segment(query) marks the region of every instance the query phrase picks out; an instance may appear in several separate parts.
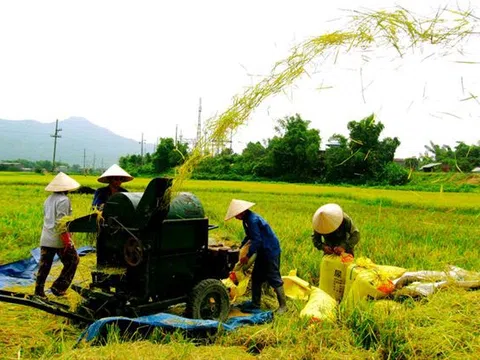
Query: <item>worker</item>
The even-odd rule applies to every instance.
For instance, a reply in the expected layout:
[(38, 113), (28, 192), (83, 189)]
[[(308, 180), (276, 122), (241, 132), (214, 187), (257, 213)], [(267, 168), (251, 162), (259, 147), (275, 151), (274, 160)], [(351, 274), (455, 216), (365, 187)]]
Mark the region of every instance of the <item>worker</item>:
[(44, 290), (46, 280), (51, 268), (55, 255), (58, 255), (63, 265), (63, 269), (58, 277), (53, 283), (51, 287), (51, 292), (56, 296), (61, 296), (65, 294), (73, 279), (79, 262), (79, 258), (70, 234), (69, 232), (62, 231), (58, 221), (65, 216), (70, 216), (72, 212), (71, 203), (67, 195), (68, 191), (74, 190), (80, 187), (79, 183), (64, 173), (60, 172), (47, 186), (45, 190), (53, 193), (44, 201), (44, 222), (40, 241), (41, 253), (34, 294), (40, 297), (46, 297)]
[(127, 182), (133, 180), (133, 177), (120, 167), (116, 164), (114, 164), (103, 173), (97, 180), (98, 182), (103, 183), (108, 183), (108, 186), (103, 187), (96, 190), (93, 198), (92, 207), (99, 210), (103, 210), (103, 206), (107, 201), (109, 197), (115, 193), (120, 192), (129, 192), (121, 186), (123, 182)]
[(314, 246), (326, 254), (335, 254), (340, 255), (343, 253), (354, 255), (354, 249), (360, 238), (360, 233), (350, 217), (346, 214), (338, 204), (330, 203), (322, 206), (314, 213), (312, 222), (314, 231), (312, 237)]
[(240, 263), (246, 264), (251, 256), (256, 253), (257, 255), (252, 273), (252, 298), (251, 307), (259, 310), (261, 302), (261, 290), (263, 282), (268, 282), (275, 292), (279, 303), (279, 307), (276, 313), (283, 313), (287, 310), (286, 305), (286, 297), (280, 272), (280, 258), (281, 250), (279, 240), (267, 222), (259, 215), (249, 210), (255, 203), (242, 200), (232, 199), (224, 220), (227, 221), (234, 217), (242, 221), (244, 229), (246, 235), (241, 244), (242, 248), (250, 239), (250, 248), (246, 255), (240, 259)]

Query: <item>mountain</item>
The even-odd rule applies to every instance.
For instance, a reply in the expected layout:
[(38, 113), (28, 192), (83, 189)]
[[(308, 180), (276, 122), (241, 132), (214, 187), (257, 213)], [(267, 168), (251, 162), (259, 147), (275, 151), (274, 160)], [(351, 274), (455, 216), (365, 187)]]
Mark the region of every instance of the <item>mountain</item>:
[[(57, 133), (62, 137), (57, 139), (56, 154), (56, 161), (66, 162), (71, 165), (77, 164), (83, 167), (84, 161), (87, 167), (105, 168), (118, 162), (119, 158), (128, 154), (140, 154), (140, 145), (137, 141), (117, 135), (105, 128), (96, 125), (81, 117), (71, 117), (60, 122), (58, 126), (62, 130)], [(43, 123), (32, 120), (0, 120), (0, 160), (7, 160), (24, 159), (36, 161), (41, 160), (52, 160), (53, 155), (54, 139), (51, 135), (55, 133), (55, 122), (49, 123)], [(148, 148), (152, 150), (152, 145), (147, 144)]]

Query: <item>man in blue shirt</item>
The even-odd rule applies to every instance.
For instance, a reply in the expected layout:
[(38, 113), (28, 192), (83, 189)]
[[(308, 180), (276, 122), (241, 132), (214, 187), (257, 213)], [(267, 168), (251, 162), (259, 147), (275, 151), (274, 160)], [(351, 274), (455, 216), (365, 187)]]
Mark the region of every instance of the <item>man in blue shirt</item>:
[(96, 181), (103, 183), (108, 183), (108, 186), (103, 187), (96, 190), (94, 196), (92, 203), (92, 208), (102, 210), (104, 205), (107, 201), (110, 196), (117, 192), (129, 192), (120, 185), (124, 182), (127, 182), (133, 180), (133, 177), (120, 167), (116, 164), (114, 164), (101, 175)]
[(256, 253), (257, 255), (252, 273), (252, 308), (260, 308), (261, 294), (261, 287), (264, 282), (268, 282), (273, 288), (277, 296), (279, 307), (276, 313), (283, 313), (287, 310), (286, 305), (286, 298), (283, 285), (283, 281), (280, 274), (280, 260), (281, 248), (277, 237), (267, 222), (259, 215), (249, 210), (255, 203), (237, 199), (233, 199), (229, 206), (225, 220), (226, 221), (234, 217), (242, 221), (244, 229), (246, 235), (241, 244), (243, 247), (250, 239), (250, 247), (246, 256), (240, 259), (241, 263), (246, 264), (251, 256)]

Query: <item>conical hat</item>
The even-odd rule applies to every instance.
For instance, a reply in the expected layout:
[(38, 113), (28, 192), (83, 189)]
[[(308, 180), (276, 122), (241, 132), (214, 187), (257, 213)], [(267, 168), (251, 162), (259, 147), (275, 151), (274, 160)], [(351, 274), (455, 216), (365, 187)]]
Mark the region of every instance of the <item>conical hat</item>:
[(81, 186), (78, 182), (69, 176), (62, 172), (59, 172), (51, 182), (46, 186), (45, 190), (47, 191), (54, 192), (58, 192), (69, 191), (77, 189)]
[(116, 164), (114, 164), (103, 173), (97, 180), (98, 182), (105, 183), (109, 183), (109, 177), (123, 177), (122, 182), (127, 182), (133, 180), (134, 178), (124, 170)]
[(234, 199), (233, 199), (230, 204), (228, 209), (224, 220), (226, 221), (236, 216), (255, 205), (255, 203), (250, 202), (242, 200)]
[(322, 234), (328, 234), (338, 229), (341, 224), (343, 220), (343, 211), (340, 206), (336, 204), (330, 203), (331, 204), (326, 204), (317, 209), (317, 210), (313, 216), (312, 223), (313, 228), (317, 233)]

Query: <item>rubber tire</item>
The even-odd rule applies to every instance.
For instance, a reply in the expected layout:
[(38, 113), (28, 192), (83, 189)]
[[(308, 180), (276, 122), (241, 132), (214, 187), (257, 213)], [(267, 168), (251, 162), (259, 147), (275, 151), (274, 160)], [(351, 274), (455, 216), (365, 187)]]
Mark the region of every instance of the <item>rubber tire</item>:
[[(228, 291), (221, 281), (216, 279), (204, 279), (197, 284), (192, 290), (189, 297), (186, 310), (187, 316), (196, 319), (224, 321), (227, 319), (230, 308), (230, 301)], [(213, 297), (214, 299), (213, 307), (208, 305), (208, 303)]]

